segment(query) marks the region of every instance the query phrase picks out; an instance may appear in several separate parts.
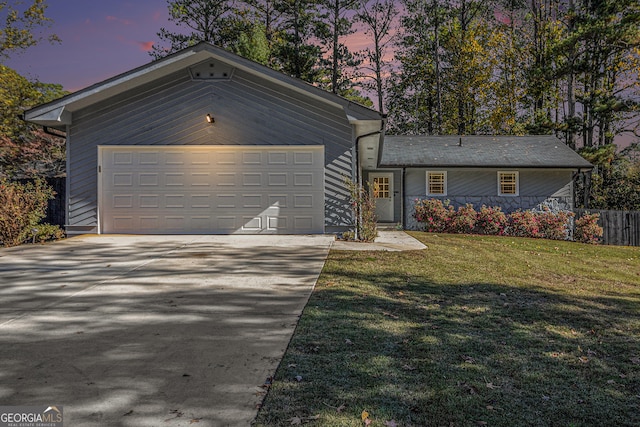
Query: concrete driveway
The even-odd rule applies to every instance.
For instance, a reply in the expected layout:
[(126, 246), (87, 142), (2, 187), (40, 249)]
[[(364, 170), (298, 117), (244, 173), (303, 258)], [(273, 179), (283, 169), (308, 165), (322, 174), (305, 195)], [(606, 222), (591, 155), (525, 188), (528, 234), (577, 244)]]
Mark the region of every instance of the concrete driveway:
[(82, 236), (51, 244), (0, 250), (0, 405), (63, 405), (65, 426), (187, 426), (250, 425), (266, 392), (261, 386), (275, 371), (323, 265), (333, 237), (323, 236)]

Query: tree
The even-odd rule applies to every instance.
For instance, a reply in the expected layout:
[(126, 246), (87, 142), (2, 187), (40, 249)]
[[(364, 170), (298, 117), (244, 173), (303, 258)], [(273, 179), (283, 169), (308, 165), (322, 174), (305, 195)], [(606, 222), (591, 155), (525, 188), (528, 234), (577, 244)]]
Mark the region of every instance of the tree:
[(61, 41), (56, 35), (45, 35), (36, 33), (41, 29), (51, 26), (52, 20), (45, 16), (47, 6), (44, 0), (32, 0), (32, 2), (27, 8), (21, 8), (23, 2), (19, 1), (15, 1), (11, 4), (7, 1), (0, 1), (0, 18), (4, 21), (3, 25), (0, 29), (0, 58), (8, 58), (11, 53), (19, 52), (37, 44), (42, 41), (46, 40), (52, 43)]
[[(640, 210), (640, 148), (637, 144), (633, 144), (621, 152), (617, 152), (615, 145), (610, 144), (597, 147), (587, 147), (580, 150), (581, 155), (595, 165), (591, 180), (589, 199), (589, 208), (616, 210)], [(581, 187), (579, 190), (584, 191)]]
[(271, 58), (271, 51), (264, 27), (262, 24), (256, 24), (251, 27), (250, 31), (241, 33), (236, 41), (233, 45), (233, 49), (234, 53), (264, 65), (268, 65)]
[(489, 125), (493, 133), (497, 134), (514, 135), (524, 134), (525, 116), (526, 108), (524, 102), (527, 86), (522, 84), (527, 80), (523, 65), (526, 61), (526, 46), (523, 29), (525, 20), (524, 13), (524, 0), (502, 0), (496, 6), (494, 13), (495, 18), (491, 26), (491, 33), (488, 40), (488, 52), (493, 71), (493, 76), (490, 89), (490, 95), (487, 100)]
[(405, 13), (400, 19), (400, 26), (395, 44), (395, 58), (400, 68), (389, 77), (388, 108), (390, 133), (423, 134), (441, 133), (438, 124), (442, 122), (437, 100), (439, 95), (440, 82), (438, 78), (434, 52), (439, 49), (435, 39), (434, 31), (440, 31), (439, 20), (447, 11), (445, 4), (428, 5), (423, 0), (403, 0)]
[(349, 75), (348, 69), (354, 70), (362, 61), (351, 53), (343, 41), (344, 37), (354, 33), (352, 22), (345, 14), (351, 12), (359, 6), (361, 0), (320, 0), (321, 14), (317, 34), (325, 48), (325, 56), (322, 62), (326, 67), (330, 76), (329, 90), (333, 93), (338, 94), (351, 88), (353, 84), (353, 76)]
[(24, 109), (50, 101), (66, 94), (62, 89), (61, 85), (34, 83), (30, 82), (10, 68), (0, 65), (0, 123), (0, 176), (9, 176), (31, 177), (40, 176), (58, 176), (64, 173), (64, 167), (66, 158), (65, 153), (64, 139), (56, 138), (46, 134), (34, 125), (24, 122), (21, 118)]
[(156, 60), (169, 54), (196, 44), (202, 41), (208, 42), (227, 49), (242, 31), (242, 24), (238, 19), (239, 11), (235, 7), (233, 0), (168, 0), (169, 20), (180, 27), (188, 29), (189, 33), (172, 32), (162, 27), (157, 34), (160, 40), (169, 45), (154, 45), (150, 53)]
[(489, 36), (489, 30), (486, 22), (482, 19), (487, 11), (487, 2), (483, 0), (460, 0), (451, 4), (450, 17), (444, 26), (443, 43), (448, 67), (446, 79), (447, 85), (447, 99), (445, 103), (451, 110), (445, 113), (450, 121), (444, 123), (446, 133), (469, 134), (475, 134), (484, 126), (480, 112), (488, 93), (488, 86), (493, 73), (488, 65), (489, 57), (487, 49)]
[(362, 68), (373, 75), (365, 75), (366, 79), (373, 80), (373, 85), (364, 83), (365, 88), (373, 90), (376, 94), (378, 110), (382, 113), (384, 112), (384, 100), (383, 73), (387, 66), (387, 62), (385, 58), (387, 48), (392, 39), (391, 35), (392, 24), (394, 20), (397, 10), (396, 6), (393, 0), (373, 0), (373, 2), (365, 3), (356, 16), (357, 20), (364, 26), (364, 34), (368, 36), (373, 45), (373, 48), (366, 48), (364, 53), (367, 63)]
[(308, 82), (317, 82), (320, 73), (317, 67), (321, 54), (321, 48), (314, 41), (318, 28), (320, 16), (317, 0), (276, 0), (275, 8), (282, 16), (282, 35), (280, 43), (274, 49), (279, 67), (286, 73), (294, 77), (302, 79)]

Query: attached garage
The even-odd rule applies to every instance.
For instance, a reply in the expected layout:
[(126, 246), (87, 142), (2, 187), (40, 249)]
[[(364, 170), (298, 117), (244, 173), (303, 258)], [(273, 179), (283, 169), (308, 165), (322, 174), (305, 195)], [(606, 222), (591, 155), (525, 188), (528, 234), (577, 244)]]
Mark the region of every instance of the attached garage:
[(257, 234), (299, 234), (324, 232), (324, 150), (322, 146), (273, 146), (269, 147), (239, 146), (160, 147), (155, 146), (100, 146), (99, 151), (99, 163), (100, 183), (99, 200), (100, 232), (134, 234), (229, 234), (234, 233)]
[(375, 164), (384, 124), (384, 117), (378, 112), (204, 42), (25, 112), (25, 120), (66, 133), (67, 152), (66, 230), (68, 235), (91, 233), (152, 234), (296, 234), (341, 232), (352, 228), (354, 219), (345, 177), (356, 179), (362, 176), (363, 161)]

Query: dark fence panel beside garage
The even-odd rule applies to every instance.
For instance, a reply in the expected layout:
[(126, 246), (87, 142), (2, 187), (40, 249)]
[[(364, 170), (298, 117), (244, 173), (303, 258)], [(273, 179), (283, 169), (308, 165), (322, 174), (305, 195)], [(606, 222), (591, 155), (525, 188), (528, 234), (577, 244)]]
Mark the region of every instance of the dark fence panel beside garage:
[(621, 211), (605, 210), (583, 209), (575, 209), (576, 219), (586, 213), (600, 213), (599, 225), (603, 228), (603, 236), (602, 243), (607, 245), (630, 246), (640, 246), (640, 211)]
[(44, 222), (54, 225), (58, 225), (63, 228), (66, 221), (65, 215), (66, 185), (66, 180), (65, 176), (60, 178), (51, 178), (47, 179), (47, 183), (52, 187), (55, 193), (55, 197), (49, 201), (48, 205), (47, 214), (43, 221)]

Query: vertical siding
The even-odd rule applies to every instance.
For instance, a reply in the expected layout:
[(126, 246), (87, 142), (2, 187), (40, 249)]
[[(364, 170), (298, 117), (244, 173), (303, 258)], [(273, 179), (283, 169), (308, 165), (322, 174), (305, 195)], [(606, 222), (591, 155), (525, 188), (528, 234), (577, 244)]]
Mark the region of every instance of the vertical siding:
[[(327, 226), (342, 226), (348, 223), (348, 194), (342, 183), (342, 177), (352, 175), (352, 131), (343, 110), (283, 88), (267, 81), (236, 70), (231, 81), (192, 81), (187, 69), (74, 113), (69, 132), (69, 225), (85, 231), (97, 231), (97, 146), (105, 145), (325, 145), (325, 205)], [(208, 125), (204, 119), (207, 112), (215, 117), (215, 125)]]

